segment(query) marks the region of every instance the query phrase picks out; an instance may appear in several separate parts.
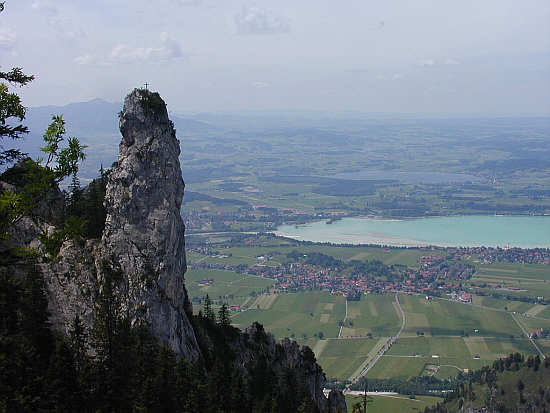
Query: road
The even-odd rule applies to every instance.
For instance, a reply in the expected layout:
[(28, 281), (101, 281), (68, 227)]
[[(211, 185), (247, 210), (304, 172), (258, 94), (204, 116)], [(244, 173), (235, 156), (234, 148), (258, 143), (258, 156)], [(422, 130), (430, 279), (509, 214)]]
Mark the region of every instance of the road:
[(338, 339), (342, 338), (341, 337), (342, 330), (347, 319), (348, 309), (348, 302), (346, 298), (345, 305), (345, 317), (340, 328), (338, 336)]
[(546, 359), (546, 355), (542, 352), (536, 343), (534, 339), (531, 338), (529, 334), (524, 327), (515, 316), (514, 314), (510, 314), (516, 323), (527, 337), (530, 341), (531, 343), (539, 353), (541, 355), (542, 359)]
[(394, 343), (401, 335), (404, 330), (406, 322), (406, 316), (404, 311), (400, 303), (398, 294), (395, 295), (396, 303), (401, 314), (402, 318), (402, 324), (397, 334), (388, 339), (388, 342), (384, 346), (376, 355), (363, 369), (360, 374), (356, 376), (353, 382), (355, 382), (361, 377), (367, 374), (374, 366), (377, 362), (384, 354)]

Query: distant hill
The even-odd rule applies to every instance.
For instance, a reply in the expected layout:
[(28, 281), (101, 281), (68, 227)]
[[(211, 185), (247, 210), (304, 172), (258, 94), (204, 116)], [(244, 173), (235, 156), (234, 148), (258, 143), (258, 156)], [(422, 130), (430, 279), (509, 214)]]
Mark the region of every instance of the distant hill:
[[(73, 103), (63, 106), (45, 106), (28, 108), (24, 124), (28, 126), (30, 133), (19, 143), (19, 148), (34, 158), (41, 156), (40, 147), (43, 146), (42, 135), (51, 121), (52, 115), (62, 114), (67, 123), (68, 136), (78, 137), (83, 144), (88, 145), (88, 157), (81, 169), (81, 177), (84, 182), (97, 176), (97, 172), (102, 164), (106, 167), (110, 166), (117, 156), (120, 138), (118, 114), (122, 108), (122, 103), (110, 102), (100, 99), (94, 99), (86, 102)], [(199, 133), (206, 134), (219, 129), (205, 122), (171, 114), (170, 117), (175, 125), (179, 137), (191, 134), (195, 135)]]

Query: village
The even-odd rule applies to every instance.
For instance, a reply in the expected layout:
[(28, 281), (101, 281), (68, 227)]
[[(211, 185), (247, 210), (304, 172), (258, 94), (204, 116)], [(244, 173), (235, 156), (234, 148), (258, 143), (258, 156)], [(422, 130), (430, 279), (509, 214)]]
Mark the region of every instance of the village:
[[(471, 302), (471, 294), (464, 292), (460, 281), (470, 279), (474, 272), (473, 266), (456, 261), (449, 261), (440, 256), (429, 255), (421, 257), (419, 269), (406, 267), (402, 265), (385, 266), (380, 263), (378, 267), (370, 272), (359, 273), (352, 268), (343, 268), (336, 266), (313, 265), (299, 260), (281, 265), (271, 264), (269, 255), (257, 257), (260, 262), (253, 265), (235, 265), (215, 263), (190, 263), (190, 267), (196, 269), (207, 269), (228, 270), (243, 274), (276, 280), (275, 284), (269, 289), (269, 293), (283, 294), (317, 290), (328, 291), (332, 294), (345, 296), (349, 300), (359, 300), (362, 294), (374, 293), (378, 294), (389, 293), (398, 293), (423, 294), (431, 296), (440, 296), (444, 294), (453, 294), (457, 300)], [(205, 279), (199, 282), (204, 285), (211, 285), (215, 280)], [(206, 253), (205, 248), (194, 250), (199, 253)], [(227, 255), (215, 255), (223, 259)]]

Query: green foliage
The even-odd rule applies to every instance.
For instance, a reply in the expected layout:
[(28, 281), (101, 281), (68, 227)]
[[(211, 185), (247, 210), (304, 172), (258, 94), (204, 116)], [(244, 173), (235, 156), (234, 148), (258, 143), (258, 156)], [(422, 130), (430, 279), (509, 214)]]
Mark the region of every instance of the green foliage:
[(204, 315), (206, 319), (215, 324), (216, 318), (214, 311), (212, 307), (212, 302), (208, 294), (207, 294), (204, 300)]
[[(20, 139), (28, 132), (28, 128), (21, 123), (25, 119), (26, 108), (22, 105), (20, 97), (15, 93), (9, 90), (8, 84), (23, 86), (33, 80), (33, 76), (24, 75), (21, 68), (14, 68), (7, 72), (0, 72), (0, 78), (3, 82), (0, 85), (0, 141), (5, 138), (14, 139)], [(10, 162), (19, 158), (24, 154), (15, 149), (6, 149), (0, 145), (0, 165)]]
[[(58, 183), (67, 177), (72, 175), (74, 180), (78, 172), (79, 163), (85, 159), (84, 146), (75, 138), (68, 138), (68, 147), (60, 149), (60, 143), (64, 141), (65, 127), (65, 122), (61, 116), (53, 116), (53, 120), (44, 135), (46, 146), (41, 149), (49, 156), (44, 166), (41, 161), (26, 160), (2, 174), (2, 178), (15, 186), (17, 190), (5, 190), (0, 193), (0, 236), (6, 238), (11, 227), (24, 216), (32, 214), (52, 191)], [(58, 242), (63, 240), (66, 234), (58, 234), (52, 239), (48, 241), (48, 248), (50, 253), (55, 252)], [(75, 221), (68, 223), (74, 231)]]
[(56, 164), (52, 169), (57, 182), (61, 181), (67, 177), (72, 175), (76, 175), (78, 171), (78, 164), (86, 158), (84, 151), (86, 146), (81, 144), (77, 138), (71, 137), (67, 139), (68, 146), (61, 149), (60, 145), (65, 139), (66, 130), (65, 125), (66, 123), (61, 115), (53, 115), (51, 123), (44, 134), (43, 139), (46, 145), (40, 149), (49, 156), (46, 161), (45, 168), (51, 168), (50, 163)]
[(222, 327), (226, 327), (230, 326), (231, 321), (229, 315), (229, 311), (227, 306), (228, 305), (224, 303), (220, 308), (218, 314), (218, 324)]
[[(165, 345), (157, 341), (146, 324), (137, 322), (132, 326), (123, 307), (124, 295), (120, 292), (121, 273), (116, 267), (104, 262), (102, 266), (101, 283), (98, 294), (93, 327), (89, 330), (78, 315), (74, 318), (68, 336), (53, 334), (48, 325), (47, 299), (42, 276), (30, 259), (25, 278), (9, 276), (4, 272), (0, 277), (0, 411), (38, 411), (125, 412), (236, 413), (245, 412), (274, 413), (317, 412), (307, 391), (306, 380), (290, 367), (277, 376), (272, 369), (273, 361), (267, 358), (267, 336), (261, 325), (256, 325), (257, 334), (252, 337), (244, 335), (237, 339), (237, 330), (230, 326), (223, 328), (202, 317), (191, 317), (204, 356), (196, 365), (179, 358)], [(236, 356), (230, 343), (240, 342), (252, 351), (258, 351), (259, 359), (250, 373), (252, 378), (248, 382), (239, 369), (233, 369)]]
[(40, 236), (40, 240), (42, 243), (47, 254), (53, 257), (57, 256), (63, 243), (69, 239), (77, 239), (83, 236), (86, 231), (86, 222), (81, 218), (75, 216), (71, 216), (66, 220), (62, 229), (55, 231), (51, 236), (44, 232)]
[(146, 89), (140, 89), (141, 93), (141, 98), (140, 102), (144, 110), (149, 110), (154, 113), (158, 113), (165, 109), (166, 105), (165, 103), (157, 92), (151, 92)]

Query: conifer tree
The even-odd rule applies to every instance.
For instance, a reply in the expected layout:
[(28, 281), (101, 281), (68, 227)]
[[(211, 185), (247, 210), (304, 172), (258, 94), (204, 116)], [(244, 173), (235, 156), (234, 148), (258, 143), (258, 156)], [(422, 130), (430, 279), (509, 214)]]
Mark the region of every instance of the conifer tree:
[(213, 309), (211, 300), (208, 294), (207, 294), (204, 300), (204, 314), (207, 320), (211, 321), (211, 322), (215, 323), (216, 319), (216, 317)]
[(226, 327), (230, 326), (230, 320), (228, 308), (226, 304), (224, 303), (220, 308), (218, 314), (218, 324), (222, 327)]

